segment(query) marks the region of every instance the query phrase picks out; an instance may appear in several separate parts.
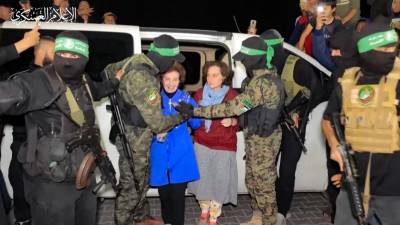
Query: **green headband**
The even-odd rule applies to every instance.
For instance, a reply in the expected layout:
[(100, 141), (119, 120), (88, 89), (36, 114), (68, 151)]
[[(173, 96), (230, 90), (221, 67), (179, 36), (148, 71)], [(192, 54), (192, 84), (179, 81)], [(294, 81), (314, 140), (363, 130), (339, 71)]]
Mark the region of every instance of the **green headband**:
[(272, 67), (272, 66), (271, 62), (274, 55), (274, 49), (275, 48), (271, 47), (280, 44), (282, 44), (284, 40), (283, 38), (279, 38), (275, 39), (267, 39), (263, 41), (267, 44), (268, 48), (267, 49), (267, 66), (270, 70)]
[(396, 43), (397, 43), (398, 38), (397, 33), (393, 30), (389, 30), (391, 31), (380, 32), (369, 35), (360, 39), (357, 43), (359, 53), (362, 53), (367, 52), (376, 48), (384, 46), (389, 44)]
[(241, 53), (251, 56), (257, 56), (266, 55), (266, 64), (269, 70), (270, 68), (271, 70), (272, 66), (270, 63), (271, 60), (273, 56), (274, 52), (273, 47), (272, 49), (272, 53), (270, 48), (269, 47), (267, 51), (255, 49), (244, 47), (246, 46), (242, 46), (240, 50)]
[(162, 56), (168, 56), (170, 57), (178, 55), (180, 53), (179, 46), (178, 46), (174, 48), (159, 48), (154, 45), (154, 43), (151, 43), (150, 46), (149, 51), (151, 52), (155, 52)]
[(265, 55), (266, 53), (264, 50), (260, 50), (246, 47), (242, 45), (240, 51), (241, 53), (251, 56), (256, 56)]
[(65, 37), (57, 37), (55, 41), (55, 52), (64, 51), (76, 53), (81, 55), (87, 58), (89, 57), (89, 46), (88, 44), (84, 42), (73, 38)]
[(283, 38), (279, 38), (275, 39), (267, 39), (263, 41), (269, 46), (272, 46), (280, 44), (282, 44), (284, 40)]

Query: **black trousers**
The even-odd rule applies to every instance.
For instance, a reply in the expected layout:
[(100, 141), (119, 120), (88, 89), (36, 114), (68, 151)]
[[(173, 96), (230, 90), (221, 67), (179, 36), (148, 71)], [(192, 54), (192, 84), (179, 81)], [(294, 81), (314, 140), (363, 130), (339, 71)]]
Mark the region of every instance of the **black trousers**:
[(26, 201), (24, 193), (23, 172), (22, 164), (18, 160), (17, 158), (19, 151), (20, 146), (26, 141), (26, 135), (19, 135), (13, 134), (13, 142), (11, 145), (12, 157), (9, 168), (9, 172), (8, 176), (10, 181), (10, 183), (13, 188), (14, 210), (14, 215), (17, 221), (25, 221), (31, 218), (30, 207), (29, 203)]
[(279, 177), (276, 183), (276, 194), (277, 200), (278, 212), (285, 216), (289, 210), (293, 199), (295, 180), (295, 174), (298, 162), (302, 153), (302, 149), (300, 143), (296, 140), (296, 136), (285, 126), (282, 126), (282, 140), (280, 150), (281, 159), (280, 160)]
[(92, 179), (90, 185), (86, 188), (80, 191), (76, 190), (74, 182), (66, 183), (57, 183), (38, 177), (31, 177), (25, 174), (24, 173), (25, 194), (27, 199), (31, 206), (32, 220), (33, 224), (38, 225), (96, 225), (97, 203), (97, 197), (91, 192), (95, 184), (94, 179)]
[(340, 191), (340, 188), (338, 188), (332, 184), (331, 177), (335, 175), (336, 174), (341, 173), (340, 170), (339, 164), (335, 161), (330, 159), (330, 148), (328, 144), (326, 144), (327, 163), (328, 175), (328, 181), (327, 192), (329, 200), (330, 206), (331, 220), (332, 224), (334, 221), (336, 210), (336, 201)]
[(178, 184), (170, 184), (163, 186), (159, 187), (158, 190), (161, 202), (161, 206), (162, 216), (165, 224), (178, 225), (184, 225), (185, 211), (185, 191), (188, 183), (180, 183)]
[(9, 224), (9, 220), (5, 210), (3, 202), (2, 195), (0, 195), (0, 224), (8, 225)]
[[(0, 192), (0, 224), (3, 224), (8, 225), (8, 215), (7, 217), (6, 212), (3, 201), (2, 195)], [(0, 119), (0, 164), (1, 162), (1, 144), (3, 136), (3, 124), (1, 118)], [(1, 170), (0, 172), (1, 174)]]

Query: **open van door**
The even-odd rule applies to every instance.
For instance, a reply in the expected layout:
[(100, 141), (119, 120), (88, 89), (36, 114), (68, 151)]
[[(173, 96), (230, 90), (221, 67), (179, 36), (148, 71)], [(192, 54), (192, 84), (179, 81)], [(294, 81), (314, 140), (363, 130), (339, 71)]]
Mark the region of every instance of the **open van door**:
[[(135, 26), (72, 23), (46, 23), (44, 22), (40, 24), (40, 30), (41, 36), (48, 35), (55, 38), (58, 33), (65, 30), (71, 30), (80, 31), (85, 34), (89, 41), (90, 60), (85, 71), (94, 79), (100, 79), (98, 75), (108, 63), (114, 63), (134, 54), (141, 52), (141, 43), (139, 35), (139, 28)], [(119, 155), (114, 145), (109, 142), (109, 133), (111, 126), (111, 113), (106, 111), (106, 105), (109, 104), (108, 98), (105, 98), (101, 101), (95, 103), (96, 118), (101, 132), (102, 144), (106, 150), (117, 173), (117, 177), (119, 177), (118, 162)], [(1, 25), (0, 40), (0, 45), (3, 46), (14, 43), (22, 38), (24, 33), (30, 30), (35, 24), (31, 22), (21, 23), (17, 25), (11, 22), (5, 22)], [(31, 49), (21, 54), (20, 58), (4, 65), (0, 74), (3, 73), (13, 74), (27, 69), (33, 58), (33, 50)], [(2, 156), (1, 161), (1, 168), (5, 177), (7, 177), (9, 164), (11, 157), (10, 145), (12, 142), (12, 126), (7, 126), (5, 130), (5, 136), (1, 145)], [(104, 186), (99, 193), (99, 197), (114, 197), (115, 194), (110, 187)], [(12, 189), (7, 179), (7, 188), (12, 195)]]

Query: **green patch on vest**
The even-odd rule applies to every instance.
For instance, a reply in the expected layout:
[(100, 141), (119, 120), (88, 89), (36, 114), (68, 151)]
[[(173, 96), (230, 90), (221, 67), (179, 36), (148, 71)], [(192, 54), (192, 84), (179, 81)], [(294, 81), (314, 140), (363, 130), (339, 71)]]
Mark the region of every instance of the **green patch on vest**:
[(371, 102), (375, 95), (375, 90), (372, 86), (368, 85), (364, 85), (366, 86), (363, 86), (359, 89), (358, 96), (359, 101), (363, 104), (367, 104)]

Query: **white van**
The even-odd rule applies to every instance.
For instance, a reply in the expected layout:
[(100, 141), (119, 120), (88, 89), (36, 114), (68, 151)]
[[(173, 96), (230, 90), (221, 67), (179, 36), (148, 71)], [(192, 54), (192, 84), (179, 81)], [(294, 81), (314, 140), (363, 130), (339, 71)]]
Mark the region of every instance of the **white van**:
[[(119, 61), (129, 56), (145, 51), (154, 38), (162, 34), (169, 34), (179, 41), (181, 49), (186, 58), (184, 65), (187, 71), (187, 76), (185, 84), (185, 89), (190, 92), (195, 91), (203, 85), (201, 68), (207, 60), (221, 60), (228, 64), (234, 72), (232, 84), (234, 88), (239, 88), (242, 81), (246, 76), (245, 69), (241, 63), (236, 63), (232, 60), (232, 56), (239, 51), (242, 41), (251, 35), (246, 34), (200, 30), (157, 28), (144, 28), (136, 26), (92, 24), (58, 23), (41, 23), (40, 34), (54, 36), (58, 33), (65, 30), (78, 30), (82, 32), (88, 37), (90, 45), (90, 61), (86, 71), (94, 74), (99, 73), (107, 64)], [(295, 191), (319, 192), (324, 191), (328, 183), (327, 174), (325, 140), (321, 132), (320, 123), (326, 103), (322, 103), (310, 113), (305, 145), (308, 149), (307, 154), (303, 154), (297, 166)], [(103, 144), (118, 174), (118, 153), (115, 147), (108, 140), (111, 114), (105, 110), (109, 98), (105, 98), (100, 102), (96, 103), (96, 115), (101, 131)], [(22, 23), (18, 25), (10, 22), (6, 22), (1, 25), (0, 38), (0, 47), (13, 43), (23, 37), (23, 33), (27, 31), (33, 27), (33, 23)], [(8, 168), (11, 157), (11, 151), (9, 147), (12, 141), (12, 127), (6, 126), (5, 135), (1, 144), (1, 167), (4, 177), (8, 177)], [(238, 148), (237, 153), (239, 193), (247, 193), (244, 181), (245, 172), (244, 153), (244, 140), (242, 132), (238, 132)], [(21, 54), (21, 59), (6, 64), (5, 67), (10, 74), (23, 70), (33, 60), (33, 52), (30, 50)], [(283, 46), (290, 52), (308, 61), (321, 76), (330, 76), (330, 72), (315, 60), (287, 43)], [(106, 188), (100, 193), (100, 197), (114, 197), (116, 193)], [(149, 195), (156, 195), (156, 191), (150, 190)], [(8, 189), (12, 194), (12, 189), (7, 180)]]

